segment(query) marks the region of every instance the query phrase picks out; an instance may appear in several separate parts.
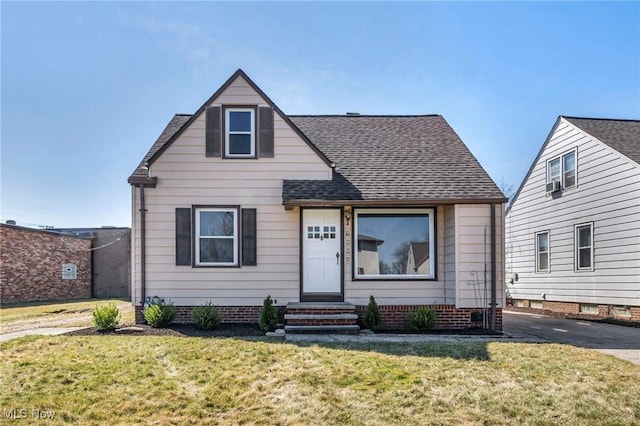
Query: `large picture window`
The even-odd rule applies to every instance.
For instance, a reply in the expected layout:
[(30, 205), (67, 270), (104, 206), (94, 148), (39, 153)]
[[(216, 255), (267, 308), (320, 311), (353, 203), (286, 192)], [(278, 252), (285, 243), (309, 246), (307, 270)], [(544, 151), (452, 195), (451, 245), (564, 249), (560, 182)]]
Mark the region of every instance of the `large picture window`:
[(238, 211), (234, 208), (197, 208), (195, 214), (195, 228), (196, 236), (195, 241), (196, 265), (203, 266), (234, 266), (238, 265)]
[(225, 111), (226, 128), (225, 135), (225, 152), (228, 157), (255, 157), (255, 111), (251, 108), (227, 108)]
[(433, 209), (362, 209), (355, 212), (354, 250), (355, 278), (390, 279), (400, 279), (435, 278), (435, 238), (434, 227), (435, 215)]

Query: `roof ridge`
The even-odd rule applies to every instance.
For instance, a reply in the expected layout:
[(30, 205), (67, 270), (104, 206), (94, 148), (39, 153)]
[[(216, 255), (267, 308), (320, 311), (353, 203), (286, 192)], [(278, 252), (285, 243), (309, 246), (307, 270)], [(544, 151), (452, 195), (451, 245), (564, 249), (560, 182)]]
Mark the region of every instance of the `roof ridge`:
[(560, 117), (567, 119), (573, 119), (588, 120), (609, 121), (613, 121), (634, 122), (640, 122), (640, 119), (632, 119), (610, 118), (604, 118), (586, 117), (570, 116), (564, 115), (560, 115)]
[(398, 115), (388, 114), (360, 114), (356, 115), (338, 114), (287, 114), (288, 117), (341, 117), (346, 118), (379, 117), (398, 118), (402, 118), (407, 117), (407, 118), (430, 117), (441, 117), (441, 114), (402, 114)]

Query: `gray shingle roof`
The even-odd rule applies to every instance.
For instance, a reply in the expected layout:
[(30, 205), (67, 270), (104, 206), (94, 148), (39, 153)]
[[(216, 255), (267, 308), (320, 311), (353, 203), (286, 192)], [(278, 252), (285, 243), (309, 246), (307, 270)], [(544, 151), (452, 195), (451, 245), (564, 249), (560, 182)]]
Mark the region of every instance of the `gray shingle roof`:
[[(327, 157), (336, 165), (334, 176), (332, 181), (312, 180), (284, 180), (283, 185), (283, 202), (308, 201), (413, 201), (495, 200), (499, 202), (504, 200), (504, 196), (468, 149), (444, 119), (438, 115), (419, 116), (288, 116), (294, 125)], [(192, 116), (180, 114), (173, 117), (132, 175), (136, 177), (148, 176), (144, 164), (164, 147)]]
[(170, 121), (152, 146), (132, 174), (132, 177), (147, 177), (148, 172), (145, 166), (150, 158), (168, 142), (171, 138), (192, 116), (188, 114), (176, 114)]
[[(288, 117), (310, 140), (321, 151), (335, 164), (337, 179), (349, 184), (343, 186), (336, 182), (329, 199), (356, 200), (397, 200), (401, 201), (418, 200), (442, 201), (461, 200), (504, 200), (504, 196), (468, 149), (441, 115), (405, 116), (293, 116)], [(304, 190), (303, 185), (296, 185), (291, 181), (285, 181), (283, 196), (284, 202), (307, 198), (312, 189)]]
[(640, 120), (595, 119), (593, 118), (583, 118), (562, 116), (567, 120), (587, 133), (595, 137), (635, 162), (640, 164)]

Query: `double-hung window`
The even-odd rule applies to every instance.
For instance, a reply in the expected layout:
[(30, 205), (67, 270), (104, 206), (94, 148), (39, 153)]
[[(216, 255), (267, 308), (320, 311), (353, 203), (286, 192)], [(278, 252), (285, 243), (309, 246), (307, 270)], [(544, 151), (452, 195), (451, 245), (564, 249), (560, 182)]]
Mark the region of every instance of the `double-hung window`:
[(201, 266), (234, 266), (238, 265), (238, 210), (235, 208), (228, 208), (197, 208), (195, 211), (195, 243), (196, 265)]
[(549, 231), (544, 231), (536, 233), (536, 272), (550, 272), (550, 261), (549, 238)]
[(593, 270), (593, 223), (588, 223), (575, 226), (575, 260), (576, 270)]
[(252, 108), (225, 108), (225, 151), (227, 157), (255, 157), (255, 110)]
[(435, 278), (435, 214), (433, 209), (358, 209), (355, 213), (354, 250), (354, 274), (356, 279), (430, 279)]
[(572, 151), (552, 159), (547, 162), (547, 183), (556, 182), (561, 182), (562, 188), (564, 189), (571, 188), (576, 186), (576, 150), (572, 150)]

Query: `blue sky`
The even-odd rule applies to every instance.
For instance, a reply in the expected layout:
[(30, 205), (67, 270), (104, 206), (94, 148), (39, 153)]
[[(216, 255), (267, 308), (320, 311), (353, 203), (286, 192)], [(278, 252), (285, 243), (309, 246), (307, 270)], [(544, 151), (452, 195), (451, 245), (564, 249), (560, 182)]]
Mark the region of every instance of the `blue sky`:
[(2, 1), (1, 6), (1, 219), (22, 223), (65, 227), (130, 225), (130, 188), (125, 181), (174, 113), (192, 113), (238, 68), (242, 68), (286, 114), (341, 114), (352, 110), (364, 114), (442, 114), (493, 178), (518, 186), (558, 115), (640, 119), (640, 3), (588, 2), (476, 2), (342, 3), (110, 2), (24, 3)]

